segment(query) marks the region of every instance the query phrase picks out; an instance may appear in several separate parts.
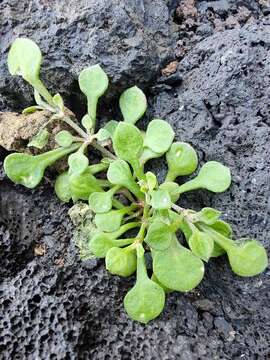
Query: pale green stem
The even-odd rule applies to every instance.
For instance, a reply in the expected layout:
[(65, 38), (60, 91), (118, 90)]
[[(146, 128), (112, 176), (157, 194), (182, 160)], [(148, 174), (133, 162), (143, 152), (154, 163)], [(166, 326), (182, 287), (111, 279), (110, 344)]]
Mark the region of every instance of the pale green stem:
[(37, 92), (46, 100), (46, 102), (54, 108), (55, 108), (55, 105), (53, 101), (53, 98), (46, 88), (42, 81), (38, 79), (38, 80), (35, 81), (32, 85)]
[(75, 143), (76, 144), (72, 144), (69, 148), (58, 148), (39, 155), (36, 155), (35, 158), (36, 159), (43, 162), (48, 166), (52, 164), (56, 161), (62, 157), (71, 153), (75, 151), (79, 148), (81, 144)]
[(120, 227), (120, 229), (116, 231), (111, 233), (112, 238), (114, 238), (116, 239), (123, 234), (128, 231), (132, 229), (140, 226), (141, 225), (140, 222), (131, 222), (126, 224), (125, 224)]
[(227, 251), (229, 250), (235, 245), (233, 240), (230, 239), (222, 235), (210, 227), (204, 224), (201, 224), (197, 226), (202, 230), (210, 234), (215, 242)]

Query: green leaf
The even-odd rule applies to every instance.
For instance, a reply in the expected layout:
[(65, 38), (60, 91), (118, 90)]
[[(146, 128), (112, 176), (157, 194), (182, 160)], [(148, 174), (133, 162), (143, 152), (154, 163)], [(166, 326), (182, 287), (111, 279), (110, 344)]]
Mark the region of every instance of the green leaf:
[(195, 178), (180, 186), (179, 187), (179, 192), (180, 194), (184, 192), (189, 191), (200, 188), (203, 188), (213, 192), (218, 193), (223, 192), (228, 189), (231, 183), (231, 178), (230, 169), (218, 162), (214, 161), (210, 161), (205, 163)]
[(156, 188), (158, 184), (157, 179), (154, 173), (153, 173), (149, 171), (145, 174), (145, 176), (148, 190), (151, 191), (152, 191)]
[(21, 75), (25, 80), (31, 84), (36, 82), (35, 81), (39, 78), (40, 64), (41, 66), (42, 56), (41, 52), (39, 48), (32, 40), (25, 38), (17, 38), (13, 43), (9, 51), (8, 58), (8, 64), (9, 72), (13, 75)]
[(22, 112), (22, 114), (30, 114), (36, 112), (38, 110), (42, 110), (37, 106), (32, 106), (25, 108)]
[(82, 92), (86, 95), (88, 103), (88, 113), (94, 124), (96, 119), (96, 111), (98, 99), (104, 94), (108, 87), (108, 82), (109, 84), (108, 78), (106, 74), (99, 65), (95, 65), (87, 68), (82, 71), (79, 76), (79, 85)]
[(200, 230), (194, 230), (192, 234), (188, 241), (189, 246), (194, 255), (198, 256), (198, 257), (207, 262), (212, 255), (214, 248), (214, 242), (211, 236), (203, 232), (198, 231)]
[(70, 170), (71, 173), (76, 174), (78, 175), (83, 173), (87, 168), (89, 164), (89, 160), (88, 159), (81, 151), (77, 151), (77, 152), (69, 156), (68, 161), (68, 163)]
[(254, 240), (245, 239), (241, 239), (227, 250), (227, 253), (232, 270), (239, 276), (248, 277), (257, 275), (261, 273), (265, 270), (268, 265), (268, 261), (267, 254), (263, 246), (258, 242)]
[(140, 164), (144, 165), (148, 160), (155, 158), (161, 157), (164, 154), (160, 153), (157, 153), (146, 147), (145, 148), (144, 146), (143, 151), (140, 158)]
[(153, 273), (151, 277), (151, 280), (158, 284), (163, 290), (164, 290), (165, 294), (171, 293), (173, 290), (170, 289), (163, 285), (157, 278), (154, 273)]
[(122, 277), (127, 277), (133, 274), (136, 270), (137, 264), (136, 253), (135, 249), (130, 249), (129, 247), (125, 248), (112, 247), (106, 254), (106, 258), (105, 261), (106, 265), (106, 269), (111, 273), (115, 275), (124, 276)]
[(157, 219), (150, 225), (146, 236), (144, 241), (152, 248), (156, 250), (163, 250), (167, 249), (170, 245), (172, 238), (172, 234), (170, 230), (170, 226), (161, 221)]
[(64, 103), (63, 99), (59, 93), (57, 93), (57, 94), (53, 96), (53, 101), (54, 103), (60, 111), (64, 112)]
[(147, 106), (147, 101), (143, 91), (136, 86), (134, 86), (124, 91), (121, 96), (119, 102), (121, 111), (123, 115), (124, 119), (124, 121), (129, 123), (134, 124), (143, 116), (146, 110)]
[(68, 154), (74, 151), (78, 148), (78, 144), (74, 144), (69, 148), (60, 148), (44, 153), (40, 155), (34, 156), (28, 154), (14, 153), (7, 156), (4, 161), (4, 170), (7, 175), (14, 183), (23, 185), (28, 188), (35, 188), (40, 182), (43, 176), (45, 169), (59, 159)]
[(118, 121), (114, 120), (110, 120), (109, 122), (105, 124), (104, 129), (106, 129), (110, 134), (112, 139), (114, 134), (114, 133), (119, 123)]
[(80, 174), (74, 173), (69, 174), (69, 184), (72, 196), (73, 201), (82, 200), (88, 200), (90, 195), (91, 194), (95, 192), (99, 192), (103, 191), (97, 180), (92, 174), (91, 170), (91, 166), (89, 166), (84, 172)]
[(117, 156), (122, 159), (130, 163), (134, 170), (138, 178), (143, 177), (143, 173), (139, 163), (139, 158), (142, 152), (143, 146), (143, 139), (141, 134), (138, 128), (131, 124), (120, 122), (117, 127), (114, 133), (113, 140), (113, 147)]
[(84, 115), (84, 116), (81, 121), (83, 127), (89, 132), (90, 132), (90, 130), (94, 127), (94, 123), (89, 115)]
[(168, 166), (168, 173), (165, 181), (172, 181), (179, 176), (188, 175), (192, 174), (196, 170), (198, 163), (198, 158), (196, 153), (192, 146), (186, 143), (182, 142), (176, 142), (172, 144), (172, 145), (166, 155), (166, 158)]
[(211, 225), (215, 223), (219, 218), (221, 214), (221, 212), (217, 210), (212, 208), (206, 207), (199, 211), (196, 215), (196, 221), (202, 222), (208, 225)]
[(108, 212), (104, 213), (100, 213), (96, 214), (95, 219), (95, 223), (97, 227), (100, 231), (109, 232), (115, 231), (119, 229), (124, 215), (125, 214), (122, 209), (118, 210), (112, 210)]
[(213, 224), (209, 225), (210, 227), (222, 235), (226, 237), (231, 238), (232, 236), (232, 229), (230, 225), (224, 221), (222, 220), (218, 220)]
[(8, 58), (8, 64), (9, 72), (13, 75), (19, 75), (37, 90), (37, 91), (50, 105), (54, 105), (52, 97), (39, 78), (40, 67), (42, 60), (42, 55), (40, 50), (38, 46), (31, 40), (27, 38), (17, 38), (13, 43), (9, 51)]
[(106, 213), (111, 210), (112, 206), (112, 198), (113, 194), (109, 191), (105, 192), (95, 192), (90, 195), (89, 200), (89, 205), (92, 210), (97, 213)]
[(131, 318), (142, 323), (147, 323), (151, 320), (157, 317), (162, 311), (164, 307), (165, 303), (165, 295), (164, 291), (161, 286), (149, 279), (147, 273), (145, 264), (144, 255), (140, 256), (137, 252), (137, 280), (135, 285), (126, 295), (124, 299), (124, 306), (126, 311)]
[(58, 176), (56, 180), (54, 189), (57, 196), (60, 200), (64, 202), (68, 202), (71, 200), (72, 196), (70, 187), (69, 182), (69, 176), (67, 171)]
[(153, 271), (158, 280), (165, 286), (170, 289), (184, 292), (189, 291), (196, 287), (202, 279), (204, 274), (204, 266), (202, 261), (197, 257), (193, 255), (191, 251), (179, 244), (176, 237), (174, 237), (170, 247), (163, 251), (154, 251), (153, 262)]
[(110, 164), (109, 167), (107, 174), (107, 177), (110, 182), (115, 185), (119, 185), (125, 187), (133, 193), (137, 198), (141, 199), (145, 198), (143, 194), (140, 190), (140, 188), (133, 178), (129, 166), (124, 160), (118, 159)]
[(151, 192), (151, 206), (155, 209), (161, 209), (159, 210), (165, 209), (169, 209), (172, 205), (171, 199), (168, 191), (166, 190), (159, 189)]
[(175, 203), (177, 202), (180, 196), (180, 194), (178, 192), (179, 185), (176, 183), (171, 181), (167, 181), (165, 182), (159, 186), (160, 189), (168, 191), (169, 194), (172, 202)]
[(92, 237), (89, 244), (91, 251), (95, 256), (100, 258), (104, 258), (109, 250), (114, 247), (122, 247), (128, 245), (129, 245), (135, 240), (133, 239), (116, 239), (108, 233), (98, 233)]
[(34, 136), (28, 144), (27, 146), (30, 147), (35, 147), (39, 149), (41, 149), (45, 147), (47, 145), (49, 137), (49, 131), (48, 133), (47, 129), (42, 129)]
[(104, 128), (101, 128), (97, 133), (96, 135), (97, 139), (97, 140), (101, 142), (109, 139), (110, 137), (111, 139), (111, 135), (109, 131)]
[(165, 153), (170, 147), (172, 143), (174, 136), (175, 135), (173, 130), (170, 125), (166, 122), (162, 120), (158, 119), (154, 119), (148, 125), (144, 140), (144, 146), (147, 147), (153, 151), (157, 153)]
[(59, 132), (58, 132), (55, 137), (55, 140), (59, 146), (65, 147), (69, 147), (73, 142), (73, 138), (72, 134), (68, 131), (67, 130), (63, 130)]

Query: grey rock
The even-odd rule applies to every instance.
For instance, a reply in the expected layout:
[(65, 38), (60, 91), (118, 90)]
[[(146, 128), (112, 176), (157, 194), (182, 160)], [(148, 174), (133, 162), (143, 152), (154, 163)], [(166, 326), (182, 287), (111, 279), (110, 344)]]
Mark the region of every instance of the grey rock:
[(17, 109), (32, 102), (32, 91), (24, 82), (10, 77), (7, 70), (6, 60), (8, 49), (13, 40), (18, 36), (29, 37), (35, 41), (40, 47), (44, 56), (44, 62), (42, 68), (42, 76), (49, 89), (53, 92), (59, 91), (68, 103), (77, 98), (78, 94), (77, 78), (80, 71), (87, 66), (100, 63), (108, 74), (112, 83), (112, 89), (117, 89), (118, 92), (135, 83), (143, 87), (149, 84), (157, 75), (162, 62), (170, 55), (170, 45), (173, 40), (170, 29), (170, 13), (169, 9), (170, 1), (154, 0), (136, 0), (122, 1), (118, 0), (64, 1), (51, 2), (45, 1), (31, 1), (5, 0), (0, 2), (0, 29), (1, 33), (0, 56), (0, 110), (7, 108)]
[[(267, 359), (270, 348), (270, 316), (269, 269), (259, 277), (243, 279), (231, 273), (226, 257), (211, 260), (206, 266), (205, 278), (197, 289), (189, 293), (172, 293), (167, 296), (166, 306), (161, 316), (146, 326), (131, 321), (124, 311), (122, 302), (125, 295), (134, 282), (134, 278), (124, 279), (107, 274), (102, 260), (82, 265), (72, 239), (72, 226), (67, 214), (68, 206), (60, 204), (46, 179), (37, 190), (28, 190), (10, 183), (0, 171), (0, 246), (1, 256), (0, 309), (0, 351), (2, 360), (19, 359), (147, 359), (203, 359)], [(233, 187), (224, 194), (212, 194), (201, 191), (183, 196), (180, 205), (195, 209), (211, 205), (222, 211), (224, 219), (232, 223), (236, 238), (249, 235), (256, 238), (269, 249), (270, 150), (269, 97), (269, 29), (263, 22), (213, 35), (195, 45), (179, 64), (177, 74), (183, 82), (157, 88), (153, 82), (154, 89), (149, 98), (150, 107), (145, 120), (140, 124), (143, 128), (152, 116), (168, 119), (174, 128), (177, 139), (189, 142), (197, 149), (201, 161), (219, 160), (231, 167), (233, 175)], [(82, 64), (86, 61), (80, 59), (80, 47), (68, 47), (68, 40), (73, 39), (73, 45), (84, 36), (88, 39), (88, 34), (84, 31), (87, 21), (71, 23), (73, 18), (79, 19), (78, 4), (89, 6), (89, 2), (66, 3), (66, 8), (57, 2), (43, 2), (44, 15), (36, 19), (38, 24), (32, 30), (30, 16), (23, 11), (26, 4), (11, 2), (13, 9), (12, 16), (1, 17), (2, 29), (27, 27), (37, 37), (44, 39), (40, 44), (56, 46), (57, 39), (46, 39), (45, 23), (49, 24), (49, 15), (55, 13), (67, 23), (62, 22), (62, 50), (67, 46), (66, 57), (58, 59), (47, 49), (50, 60), (44, 64), (44, 78), (63, 87), (53, 65), (57, 63), (65, 85), (74, 84), (65, 89), (67, 98), (76, 102), (79, 97), (75, 81), (72, 57)], [(4, 106), (13, 108), (22, 88), (16, 88), (17, 81), (12, 86), (6, 74), (1, 82)], [(137, 61), (129, 67), (130, 74), (111, 72), (119, 89), (127, 83), (136, 81)], [(164, 160), (154, 160), (151, 167), (161, 179), (166, 171)], [(44, 256), (35, 256), (34, 247), (42, 243), (46, 249)], [(153, 72), (153, 61), (140, 62), (148, 72)], [(13, 35), (3, 30), (3, 43), (7, 46)], [(93, 17), (104, 25), (102, 9)], [(142, 11), (140, 6), (148, 2), (134, 2), (139, 15)], [(0, 5), (1, 10), (9, 8), (5, 0)], [(30, 96), (20, 101), (30, 103)], [(1, 162), (6, 154), (1, 150)], [(162, 37), (155, 42), (162, 45)], [(152, 14), (160, 11), (153, 7)], [(122, 7), (123, 2), (113, 3)], [(161, 65), (159, 57), (156, 64)], [(123, 29), (119, 22), (118, 29)]]

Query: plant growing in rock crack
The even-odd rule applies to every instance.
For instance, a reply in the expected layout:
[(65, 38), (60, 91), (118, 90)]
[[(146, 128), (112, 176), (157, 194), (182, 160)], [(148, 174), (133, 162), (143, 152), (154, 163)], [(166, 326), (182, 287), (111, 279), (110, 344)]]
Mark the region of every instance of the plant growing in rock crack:
[[(174, 131), (168, 123), (160, 119), (152, 119), (144, 133), (134, 124), (145, 114), (147, 103), (144, 93), (135, 86), (124, 91), (120, 98), (120, 107), (123, 117), (123, 121), (112, 120), (96, 132), (96, 113), (98, 101), (108, 87), (108, 77), (99, 65), (92, 66), (85, 69), (79, 74), (79, 86), (87, 98), (88, 112), (82, 119), (80, 126), (67, 116), (62, 97), (58, 94), (52, 96), (39, 78), (39, 74), (42, 57), (38, 46), (29, 39), (19, 38), (12, 44), (8, 59), (9, 72), (13, 75), (20, 75), (33, 86), (37, 105), (25, 109), (24, 114), (46, 108), (52, 115), (49, 122), (62, 121), (68, 124), (73, 131), (60, 131), (55, 137), (56, 149), (34, 156), (28, 154), (14, 153), (7, 156), (4, 162), (4, 168), (7, 175), (12, 181), (30, 188), (36, 187), (40, 182), (46, 169), (60, 158), (68, 156), (67, 161), (68, 169), (57, 177), (55, 184), (56, 195), (64, 202), (78, 202), (70, 210), (70, 215), (77, 227), (75, 237), (82, 259), (87, 259), (92, 257), (105, 258), (106, 269), (113, 274), (126, 277), (136, 272), (136, 284), (124, 297), (124, 305), (128, 315), (133, 319), (145, 323), (157, 317), (161, 312), (165, 303), (165, 294), (174, 290), (182, 292), (190, 291), (200, 283), (204, 274), (204, 265), (210, 258), (227, 254), (232, 271), (241, 276), (252, 276), (260, 273), (267, 267), (267, 258), (266, 251), (260, 243), (251, 239), (232, 240), (232, 231), (229, 225), (220, 218), (221, 212), (212, 208), (204, 208), (198, 212), (180, 207), (177, 203), (183, 193), (197, 189), (206, 189), (215, 193), (223, 192), (229, 188), (231, 181), (230, 169), (218, 162), (214, 161), (205, 162), (195, 177), (180, 186), (175, 180), (179, 177), (192, 174), (197, 169), (198, 161), (196, 153), (192, 146), (184, 142), (174, 142)], [(160, 185), (154, 173), (144, 171), (144, 164), (151, 159), (165, 155), (167, 160), (168, 170), (165, 181)], [(43, 149), (49, 136), (45, 125), (28, 145)], [(89, 164), (88, 152), (92, 148), (100, 151), (101, 159), (97, 164)], [(186, 247), (177, 240), (178, 232), (182, 232), (186, 239)], [(151, 276), (145, 259), (152, 256)]]

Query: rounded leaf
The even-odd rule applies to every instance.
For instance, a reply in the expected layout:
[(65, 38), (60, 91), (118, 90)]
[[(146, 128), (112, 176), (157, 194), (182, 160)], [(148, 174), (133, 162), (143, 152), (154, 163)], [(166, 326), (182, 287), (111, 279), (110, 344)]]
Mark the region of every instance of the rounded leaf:
[(146, 110), (147, 106), (147, 101), (143, 91), (136, 86), (134, 86), (124, 91), (121, 96), (119, 102), (120, 107), (122, 114), (124, 118), (124, 121), (129, 123), (134, 124), (143, 116)]
[(210, 236), (205, 233), (195, 230), (191, 236), (188, 241), (189, 246), (194, 255), (198, 256), (198, 257), (207, 262), (212, 255), (214, 248), (214, 242), (211, 236)]
[(114, 133), (113, 140), (113, 147), (117, 156), (122, 159), (132, 164), (134, 159), (138, 159), (142, 152), (143, 146), (143, 139), (141, 134), (138, 128), (133, 125), (128, 123), (120, 122), (117, 127)]
[(91, 194), (89, 198), (89, 205), (92, 210), (97, 213), (106, 213), (111, 210), (112, 206), (112, 193), (110, 192), (95, 192)]
[(101, 67), (97, 64), (89, 67), (81, 71), (81, 72), (78, 79), (79, 83), (79, 86), (82, 92), (88, 97), (93, 97), (98, 98), (102, 95), (103, 95), (107, 88), (108, 88), (109, 80), (108, 82), (108, 77)]
[(152, 191), (151, 194), (151, 205), (154, 209), (158, 209), (160, 210), (165, 209), (169, 209), (172, 205), (171, 199), (168, 191), (167, 190), (159, 189), (158, 190)]
[(49, 132), (46, 130), (48, 129), (42, 129), (34, 136), (28, 144), (27, 146), (30, 147), (35, 147), (39, 149), (41, 149), (47, 145), (49, 137)]
[(162, 311), (164, 307), (165, 303), (165, 294), (163, 289), (158, 284), (148, 278), (143, 281), (137, 282), (133, 288), (127, 293), (124, 299), (124, 306), (126, 311), (131, 318), (142, 323), (147, 323), (151, 320), (157, 317)]
[(35, 188), (40, 182), (43, 176), (46, 165), (42, 162), (37, 160), (34, 156), (26, 154), (14, 153), (7, 156), (4, 161), (4, 170), (7, 175), (14, 183), (23, 185), (28, 188)]
[(204, 273), (204, 266), (202, 261), (197, 257), (193, 255), (191, 251), (185, 248), (179, 244), (171, 246), (167, 249), (163, 251), (155, 251), (153, 259), (153, 271), (156, 276), (161, 283), (165, 286), (170, 289), (184, 292), (189, 291), (196, 287), (201, 281), (203, 277)]
[(13, 75), (20, 75), (27, 81), (31, 84), (36, 81), (39, 77), (40, 65), (41, 65), (42, 57), (41, 52), (38, 46), (31, 40), (27, 38), (17, 38), (13, 43), (9, 51), (8, 58), (8, 64), (9, 72)]
[(69, 177), (68, 172), (64, 172), (57, 177), (54, 188), (57, 196), (61, 201), (65, 202), (69, 202), (71, 199), (72, 198), (71, 191), (69, 183)]
[(72, 134), (68, 131), (67, 130), (63, 130), (59, 132), (58, 132), (55, 137), (55, 140), (59, 146), (65, 147), (69, 147), (73, 142), (73, 138)]
[(168, 191), (169, 194), (172, 202), (175, 203), (177, 202), (180, 196), (178, 192), (179, 185), (176, 183), (171, 181), (167, 181), (165, 182), (159, 186), (160, 189)]
[(171, 233), (169, 225), (165, 224), (165, 223), (159, 220), (155, 220), (149, 227), (144, 241), (152, 248), (156, 250), (163, 250), (167, 249), (170, 245), (172, 238), (172, 233)]
[(134, 249), (132, 250), (128, 248), (123, 248), (113, 247), (107, 252), (105, 261), (106, 267), (107, 270), (111, 273), (115, 275), (124, 276), (122, 277), (127, 277), (131, 275), (136, 271), (137, 263), (136, 252)]
[(254, 240), (249, 240), (243, 239), (236, 244), (231, 247), (227, 252), (231, 268), (237, 275), (245, 277), (253, 276), (257, 275), (261, 273), (265, 270), (268, 265), (268, 260), (266, 251), (261, 244)]
[(218, 162), (214, 161), (210, 161), (205, 163), (201, 169), (199, 173), (197, 178), (202, 186), (200, 186), (209, 190), (216, 193), (223, 192), (229, 188), (231, 183), (231, 176), (230, 169)]
[(84, 172), (80, 174), (72, 173), (69, 176), (69, 184), (72, 196), (73, 201), (82, 200), (88, 200), (90, 195), (94, 192), (96, 192), (103, 191), (98, 182), (96, 178), (92, 175), (90, 166)]
[(74, 174), (78, 174), (78, 175), (84, 172), (87, 168), (89, 164), (89, 160), (88, 159), (84, 154), (79, 151), (78, 151), (75, 153), (70, 155), (68, 159), (68, 163), (70, 170), (70, 172)]
[(167, 162), (169, 171), (168, 170), (167, 180), (173, 180), (179, 176), (189, 175), (193, 173), (196, 169), (198, 164), (198, 158), (196, 153), (192, 146), (186, 143), (182, 142), (176, 142), (172, 144), (172, 145), (166, 155)]
[(219, 218), (221, 214), (221, 212), (217, 210), (212, 208), (207, 207), (202, 209), (196, 214), (196, 221), (202, 222), (208, 225), (214, 224)]
[(153, 151), (157, 153), (165, 153), (170, 147), (172, 143), (174, 136), (175, 135), (173, 130), (170, 125), (166, 122), (160, 119), (154, 119), (149, 123), (144, 139), (144, 146), (149, 148)]
[(95, 219), (95, 223), (97, 227), (100, 231), (108, 232), (112, 232), (117, 230), (120, 228), (123, 217), (123, 212), (122, 212), (118, 210), (112, 210), (106, 213), (100, 213), (96, 214)]

